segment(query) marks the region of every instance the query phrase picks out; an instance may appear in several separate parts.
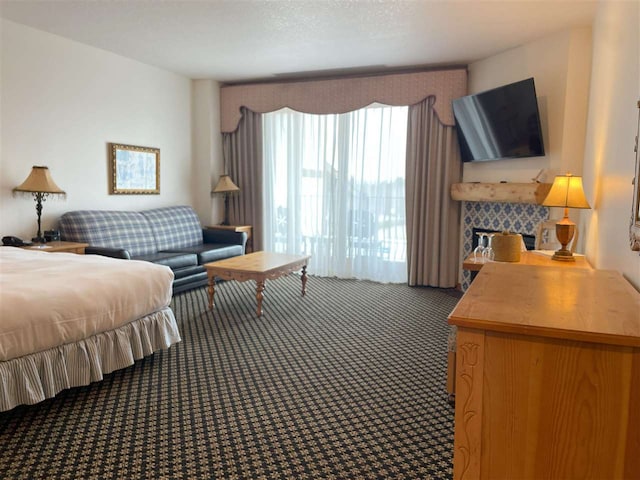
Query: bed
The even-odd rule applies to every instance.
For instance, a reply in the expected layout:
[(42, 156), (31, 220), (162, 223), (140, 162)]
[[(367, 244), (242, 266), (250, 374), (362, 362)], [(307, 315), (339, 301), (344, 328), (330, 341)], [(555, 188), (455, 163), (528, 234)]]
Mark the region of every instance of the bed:
[(181, 341), (174, 315), (169, 305), (171, 299), (173, 274), (169, 268), (143, 261), (119, 260), (106, 257), (68, 253), (51, 253), (8, 247), (0, 247), (0, 411), (9, 410), (20, 404), (32, 404), (54, 396), (64, 389), (102, 380), (104, 374), (132, 365), (135, 361)]

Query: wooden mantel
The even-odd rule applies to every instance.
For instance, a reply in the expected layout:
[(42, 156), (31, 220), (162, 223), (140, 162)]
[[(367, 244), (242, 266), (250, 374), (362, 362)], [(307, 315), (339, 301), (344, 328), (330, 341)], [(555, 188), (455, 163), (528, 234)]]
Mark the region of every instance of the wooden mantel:
[(453, 200), (463, 201), (482, 202), (521, 203), (540, 205), (546, 197), (550, 189), (552, 184), (548, 183), (492, 183), (471, 182), (467, 183), (456, 183), (451, 185), (451, 196)]

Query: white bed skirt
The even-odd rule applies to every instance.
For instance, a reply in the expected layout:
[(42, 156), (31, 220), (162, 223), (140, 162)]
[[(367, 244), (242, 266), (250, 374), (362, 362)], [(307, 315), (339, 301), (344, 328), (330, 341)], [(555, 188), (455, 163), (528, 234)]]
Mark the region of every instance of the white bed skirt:
[(33, 404), (55, 396), (61, 390), (77, 386), (83, 386), (103, 379), (103, 375), (133, 365), (135, 361), (162, 349), (166, 349), (181, 340), (173, 312), (168, 306), (161, 310), (110, 331), (104, 332), (74, 343), (64, 345), (11, 360), (0, 362), (0, 411), (9, 410), (20, 404)]

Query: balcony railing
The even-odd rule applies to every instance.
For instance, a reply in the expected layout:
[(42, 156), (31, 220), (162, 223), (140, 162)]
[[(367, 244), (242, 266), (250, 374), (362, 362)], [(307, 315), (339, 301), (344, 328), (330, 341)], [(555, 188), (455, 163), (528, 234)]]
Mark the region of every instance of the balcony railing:
[[(297, 250), (301, 253), (313, 255), (328, 255), (339, 258), (354, 259), (359, 257), (376, 258), (386, 262), (406, 262), (406, 222), (404, 214), (405, 203), (404, 198), (399, 196), (369, 199), (369, 205), (376, 205), (376, 210), (365, 210), (337, 211), (316, 195), (306, 195), (302, 197), (301, 205), (295, 207), (296, 220), (292, 225), (287, 208), (279, 206), (274, 237), (274, 246), (276, 251), (283, 252), (290, 250)], [(327, 215), (322, 212), (323, 207), (334, 215)]]

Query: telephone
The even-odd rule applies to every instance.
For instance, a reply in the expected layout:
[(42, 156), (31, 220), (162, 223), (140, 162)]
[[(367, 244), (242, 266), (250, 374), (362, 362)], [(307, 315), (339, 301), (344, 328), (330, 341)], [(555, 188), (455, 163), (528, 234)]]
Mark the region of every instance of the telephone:
[(57, 230), (45, 230), (44, 233), (44, 239), (48, 242), (56, 241), (60, 241), (60, 232)]
[(15, 247), (28, 246), (33, 244), (30, 242), (26, 242), (19, 238), (14, 236), (6, 236), (1, 239), (4, 246), (13, 246)]

